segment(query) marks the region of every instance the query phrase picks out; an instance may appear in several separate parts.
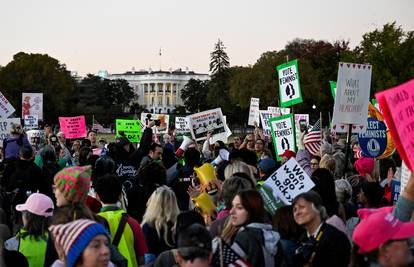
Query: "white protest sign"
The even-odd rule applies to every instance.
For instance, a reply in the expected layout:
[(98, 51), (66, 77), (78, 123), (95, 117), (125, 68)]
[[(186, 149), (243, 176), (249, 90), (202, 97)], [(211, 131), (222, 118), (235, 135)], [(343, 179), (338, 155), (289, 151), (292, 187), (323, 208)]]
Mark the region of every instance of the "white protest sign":
[(270, 119), (270, 123), (273, 140), (274, 145), (277, 158), (279, 162), (281, 159), (280, 155), (284, 153), (287, 150), (296, 151), (294, 128), (293, 114), (281, 115), (283, 116), (275, 117)]
[(265, 181), (264, 185), (268, 188), (272, 189), (274, 197), (277, 199), (280, 198), (286, 205), (290, 205), (295, 197), (300, 194), (306, 192), (310, 190), (314, 187), (314, 184), (310, 178), (306, 173), (301, 167), (294, 157), (292, 157)]
[(248, 125), (253, 126), (255, 125), (255, 122), (258, 126), (260, 124), (259, 117), (259, 98), (251, 98), (250, 107), (250, 109), (248, 121)]
[(153, 131), (158, 134), (163, 134), (168, 132), (169, 126), (169, 115), (163, 114), (157, 114), (145, 113), (141, 113), (141, 122), (142, 128), (141, 126), (142, 132), (145, 130), (146, 120), (148, 115), (151, 115), (151, 120), (156, 120), (158, 125), (157, 125), (153, 127)]
[(43, 141), (41, 141), (42, 143), (45, 139), (45, 134), (44, 130), (30, 130), (26, 132), (28, 140), (29, 140), (30, 144), (34, 145), (34, 138), (38, 138)]
[(215, 142), (217, 140), (226, 140), (228, 135), (227, 128), (225, 124), (221, 109), (221, 108), (214, 109), (205, 111), (187, 116), (189, 122), (190, 130), (192, 136), (196, 141), (205, 140), (208, 132), (212, 132), (212, 138), (211, 142)]
[(405, 161), (402, 161), (401, 172), (401, 180), (400, 178), (401, 183), (400, 188), (400, 194), (402, 194), (404, 190), (404, 189), (408, 182), (410, 178), (411, 174), (411, 172), (407, 166), (404, 162)]
[(22, 93), (22, 118), (27, 115), (37, 115), (39, 120), (43, 120), (43, 93)]
[[(348, 133), (349, 125), (350, 124), (344, 124), (338, 123), (340, 124), (332, 124), (332, 130), (336, 133)], [(364, 124), (360, 125), (352, 125), (352, 133), (362, 133), (366, 132), (367, 126), (367, 120)]]
[(21, 123), (20, 118), (12, 118), (8, 119), (0, 119), (0, 144), (3, 145), (3, 140), (7, 138), (10, 138), (10, 133), (12, 129), (12, 124), (15, 124), (20, 125)]
[(299, 76), (297, 60), (294, 60), (278, 66), (277, 67), (278, 75), (279, 79), (278, 80), (279, 87), (280, 107), (288, 107), (298, 103), (302, 102), (301, 88), (300, 87)]
[(37, 115), (25, 115), (24, 120), (24, 127), (28, 130), (34, 129), (38, 128), (38, 119)]
[(262, 125), (263, 131), (263, 133), (266, 137), (271, 138), (271, 129), (270, 125), (269, 120), (274, 117), (278, 117), (280, 114), (273, 113), (267, 110), (261, 110), (259, 111)]
[(371, 65), (348, 63), (344, 63), (340, 62), (339, 65), (336, 96), (335, 100), (332, 124), (342, 124), (365, 125), (367, 120), (370, 91), (372, 69)]
[(295, 124), (295, 128), (296, 140), (300, 139), (299, 138), (300, 130), (300, 124), (306, 124), (304, 125), (309, 126), (309, 114), (294, 114), (295, 118), (294, 117)]
[(274, 113), (272, 114), (277, 114), (274, 116), (278, 117), (277, 116), (289, 114), (291, 113), (290, 110), (290, 108), (286, 108), (274, 107), (269, 106), (267, 109), (268, 111)]
[(190, 131), (187, 118), (185, 117), (176, 117), (175, 120), (175, 125), (176, 133), (181, 134), (189, 133)]
[(0, 117), (3, 118), (8, 118), (15, 110), (15, 109), (5, 97), (0, 91)]

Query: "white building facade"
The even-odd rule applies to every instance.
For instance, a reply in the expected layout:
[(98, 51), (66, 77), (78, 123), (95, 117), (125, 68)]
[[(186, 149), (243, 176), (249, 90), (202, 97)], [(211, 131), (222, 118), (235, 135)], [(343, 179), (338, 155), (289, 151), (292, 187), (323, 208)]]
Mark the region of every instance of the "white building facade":
[(179, 69), (174, 71), (148, 71), (144, 70), (138, 71), (133, 70), (122, 74), (109, 74), (104, 71), (99, 74), (102, 77), (109, 79), (125, 79), (133, 89), (138, 97), (138, 103), (152, 113), (171, 113), (176, 107), (184, 105), (181, 96), (181, 91), (190, 79), (196, 79), (204, 81), (210, 80), (210, 76), (207, 74), (198, 74), (192, 71), (183, 71)]

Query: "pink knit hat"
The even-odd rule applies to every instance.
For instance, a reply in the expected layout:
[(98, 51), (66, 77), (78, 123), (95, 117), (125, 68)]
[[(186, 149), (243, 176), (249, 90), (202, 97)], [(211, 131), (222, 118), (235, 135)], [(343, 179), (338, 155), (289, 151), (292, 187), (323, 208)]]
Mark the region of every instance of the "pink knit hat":
[(385, 207), (387, 208), (375, 209), (362, 209), (358, 210), (358, 214), (361, 220), (354, 230), (352, 239), (360, 248), (358, 253), (367, 253), (381, 246), (390, 240), (399, 240), (414, 237), (414, 222), (409, 222), (405, 223), (400, 221), (392, 215), (392, 207)]
[(355, 170), (356, 169), (360, 176), (365, 176), (366, 174), (370, 174), (373, 172), (375, 165), (375, 160), (372, 158), (365, 158), (363, 157), (359, 159), (354, 163)]

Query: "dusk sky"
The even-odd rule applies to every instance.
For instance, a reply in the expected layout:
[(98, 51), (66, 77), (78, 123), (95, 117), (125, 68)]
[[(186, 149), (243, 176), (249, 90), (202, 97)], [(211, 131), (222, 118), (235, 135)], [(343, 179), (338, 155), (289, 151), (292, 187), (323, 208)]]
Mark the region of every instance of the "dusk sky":
[(232, 66), (254, 64), (263, 52), (282, 49), (287, 43), (295, 38), (310, 38), (331, 41), (339, 39), (350, 40), (352, 48), (360, 42), (363, 34), (376, 28), (381, 28), (384, 23), (396, 21), (406, 31), (414, 31), (414, 0), (348, 0), (344, 1), (332, 0), (292, 0), (286, 1), (272, 0), (211, 0), (207, 1), (189, 0), (150, 1), (128, 0), (73, 0), (69, 1), (47, 0), (18, 0), (12, 1), (0, 0), (0, 65), (4, 66), (12, 60), (13, 55), (21, 51), (28, 53), (46, 53), (67, 65), (68, 70), (77, 71), (81, 75), (106, 70), (110, 73), (121, 73), (133, 68), (158, 70), (160, 66), (159, 50), (162, 49), (162, 70), (188, 68), (200, 73), (208, 73), (210, 54), (219, 37), (224, 43)]

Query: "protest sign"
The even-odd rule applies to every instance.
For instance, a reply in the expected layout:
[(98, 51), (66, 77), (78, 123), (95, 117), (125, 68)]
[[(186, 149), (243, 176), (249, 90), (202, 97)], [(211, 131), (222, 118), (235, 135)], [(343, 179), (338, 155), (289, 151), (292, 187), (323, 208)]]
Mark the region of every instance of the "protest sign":
[(43, 120), (43, 93), (22, 93), (22, 118), (27, 115), (37, 115), (37, 116), (39, 120)]
[(145, 113), (141, 113), (141, 120), (142, 132), (144, 131), (146, 123), (148, 116), (149, 115), (151, 116), (150, 119), (159, 121), (159, 125), (154, 126), (153, 129), (154, 132), (159, 134), (163, 134), (168, 132), (169, 126), (169, 115), (163, 114), (157, 114)]
[(273, 191), (272, 189), (262, 185), (258, 190), (262, 198), (264, 203), (264, 207), (267, 212), (268, 212), (273, 216), (276, 212), (277, 209), (285, 205), (284, 204), (280, 199), (281, 198), (277, 198), (273, 195)]
[(7, 138), (10, 138), (10, 133), (12, 129), (12, 124), (15, 124), (20, 125), (21, 123), (20, 118), (12, 118), (8, 119), (6, 118), (2, 118), (4, 119), (0, 119), (0, 144), (3, 145), (3, 140)]
[(348, 63), (340, 62), (339, 65), (336, 95), (333, 116), (333, 124), (344, 124), (363, 125), (366, 123), (368, 112), (368, 106), (370, 91), (372, 69), (371, 65)]
[(28, 130), (34, 129), (38, 128), (38, 117), (35, 115), (25, 115), (24, 120), (24, 127)]
[(376, 98), (380, 105), (384, 117), (396, 147), (401, 157), (412, 172), (414, 169), (414, 96), (414, 78), (412, 80), (396, 87), (376, 94)]
[(409, 180), (411, 175), (411, 171), (408, 168), (404, 161), (402, 161), (401, 170), (401, 180), (400, 178), (401, 183), (400, 188), (400, 193), (402, 194), (404, 190), (404, 189), (407, 184)]
[(280, 161), (281, 159), (280, 155), (284, 153), (287, 150), (296, 151), (293, 116), (292, 114), (291, 114), (281, 116), (272, 118), (270, 120), (271, 129), (277, 160)]
[(0, 91), (0, 117), (3, 118), (8, 118), (15, 110), (15, 109), (2, 93)]
[(260, 123), (259, 118), (259, 98), (251, 98), (250, 107), (250, 109), (248, 121), (248, 125), (253, 126), (255, 125), (255, 123), (259, 126)]
[(86, 126), (85, 122), (85, 118), (82, 114), (82, 116), (70, 117), (59, 117), (59, 121), (61, 130), (64, 134), (67, 139), (70, 139), (83, 138), (87, 136)]
[(280, 114), (273, 113), (269, 111), (265, 110), (260, 110), (259, 113), (260, 115), (263, 132), (263, 133), (266, 137), (271, 138), (271, 129), (269, 121), (271, 118), (280, 116)]
[(276, 199), (280, 198), (286, 205), (290, 205), (295, 197), (301, 193), (307, 192), (314, 187), (314, 184), (310, 178), (306, 173), (301, 167), (294, 157), (292, 157), (266, 180), (264, 184), (267, 187), (273, 189), (273, 194)]
[(289, 114), (291, 113), (290, 110), (290, 108), (287, 108), (273, 107), (270, 106), (266, 109), (270, 112), (274, 114), (276, 115), (274, 116), (277, 116)]
[(176, 133), (178, 134), (182, 134), (189, 133), (190, 131), (187, 118), (185, 117), (176, 117), (175, 120), (175, 125)]
[(386, 127), (384, 123), (380, 121), (375, 118), (368, 118), (367, 128), (365, 132), (358, 134), (358, 142), (361, 149), (365, 156), (375, 158), (381, 155), (385, 150), (387, 146), (387, 136)]
[(396, 205), (397, 201), (399, 197), (400, 193), (401, 182), (397, 180), (393, 179), (391, 182), (391, 201), (392, 205)]
[(139, 120), (132, 120), (116, 119), (116, 136), (119, 137), (121, 136), (120, 132), (123, 132), (124, 136), (131, 142), (140, 142), (141, 136), (142, 136), (141, 127), (141, 121)]
[(307, 128), (309, 125), (309, 114), (294, 114), (295, 128), (295, 136), (297, 141), (299, 139), (300, 129), (300, 124), (304, 124)]
[(45, 138), (45, 134), (44, 130), (28, 130), (30, 131), (26, 131), (27, 137), (31, 145), (35, 145), (34, 140), (34, 138), (38, 138), (42, 141), (40, 142), (44, 142)]
[(334, 100), (335, 100), (336, 96), (336, 93), (337, 83), (333, 81), (329, 81), (332, 95)]
[(278, 66), (277, 65), (278, 76), (280, 104), (281, 107), (288, 107), (298, 103), (302, 102), (301, 88), (300, 87), (299, 76), (297, 60), (294, 60)]
[(380, 112), (381, 112), (381, 110), (380, 106), (378, 102), (374, 97), (372, 100), (371, 98), (371, 102), (374, 107)]
[(226, 139), (228, 134), (222, 113), (221, 108), (216, 108), (218, 109), (214, 109), (190, 115), (187, 117), (189, 122), (190, 130), (192, 136), (196, 141), (205, 140), (208, 132), (212, 132), (212, 138), (211, 142), (215, 142), (217, 140)]

